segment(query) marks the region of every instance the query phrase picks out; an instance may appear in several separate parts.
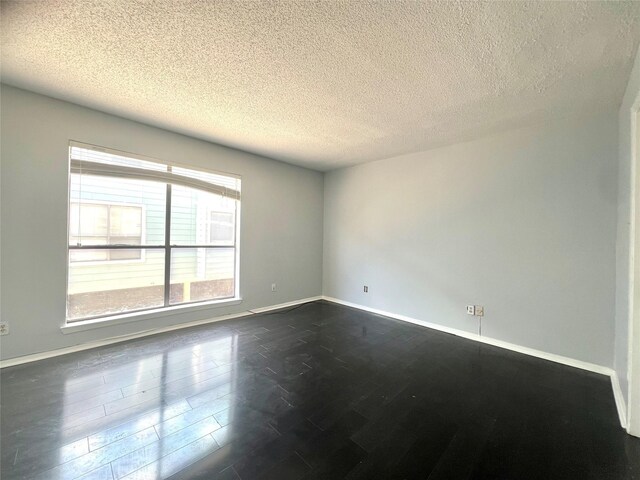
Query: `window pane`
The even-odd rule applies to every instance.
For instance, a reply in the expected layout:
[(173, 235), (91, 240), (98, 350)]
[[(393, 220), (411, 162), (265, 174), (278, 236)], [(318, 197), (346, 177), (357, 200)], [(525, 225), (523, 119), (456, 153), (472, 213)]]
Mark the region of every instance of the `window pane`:
[(97, 242), (99, 236), (108, 238), (108, 244), (117, 244), (130, 243), (136, 245), (141, 244), (164, 245), (164, 236), (166, 197), (166, 184), (159, 182), (99, 176), (71, 174), (69, 230), (70, 234), (69, 245), (81, 245), (104, 244), (104, 241)]
[(114, 249), (109, 251), (109, 260), (113, 261), (122, 260), (142, 260), (142, 249)]
[(201, 301), (233, 297), (235, 285), (234, 275), (235, 271), (235, 248), (172, 248), (171, 255), (171, 272), (170, 303), (172, 304)]
[(99, 205), (88, 203), (84, 204), (72, 204), (71, 213), (71, 234), (79, 238), (97, 236), (106, 237), (108, 233), (108, 205)]
[(171, 215), (172, 219), (170, 243), (174, 245), (214, 245), (233, 246), (235, 242), (235, 236), (236, 200), (211, 193), (178, 185), (172, 185), (172, 198)]
[(110, 208), (110, 218), (109, 233), (112, 238), (117, 236), (119, 237), (123, 236), (136, 237), (140, 238), (142, 233), (142, 207), (123, 206), (113, 205)]
[[(105, 261), (109, 260), (109, 250), (100, 250), (96, 249), (88, 250), (79, 250), (73, 249), (69, 251), (69, 259), (70, 263), (85, 262)], [(99, 242), (92, 242), (93, 244), (97, 244)], [(106, 238), (104, 240), (106, 243)]]
[(224, 244), (231, 245), (234, 243), (235, 225), (235, 216), (233, 213), (217, 212), (211, 212), (209, 220), (209, 242), (216, 244)]
[(139, 261), (101, 262), (90, 264), (70, 262), (69, 272), (68, 299), (67, 303), (68, 309), (67, 318), (71, 321), (89, 317), (121, 313), (130, 311), (163, 306), (164, 302), (164, 249), (141, 249), (125, 250), (71, 250), (69, 254), (80, 255), (97, 260), (107, 257), (114, 261), (114, 256), (137, 258)]

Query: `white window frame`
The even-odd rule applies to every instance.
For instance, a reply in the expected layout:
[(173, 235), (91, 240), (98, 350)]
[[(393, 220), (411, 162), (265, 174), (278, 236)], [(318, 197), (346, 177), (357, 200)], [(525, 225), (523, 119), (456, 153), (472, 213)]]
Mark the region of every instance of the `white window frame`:
[[(116, 314), (111, 313), (69, 320), (67, 311), (65, 327), (68, 331), (83, 330), (85, 324), (92, 328), (98, 322), (108, 322), (121, 323), (137, 317), (146, 319), (150, 315), (164, 316), (179, 309), (198, 309), (210, 306), (236, 304), (242, 301), (240, 294), (240, 217), (241, 211), (240, 190), (234, 190), (222, 185), (210, 184), (202, 180), (171, 174), (171, 166), (242, 180), (239, 175), (213, 171), (178, 163), (168, 163), (157, 159), (75, 141), (71, 141), (69, 145), (70, 173), (83, 173), (91, 175), (103, 175), (108, 177), (141, 178), (165, 184), (167, 189), (166, 204), (165, 240), (163, 245), (146, 245), (144, 228), (145, 214), (143, 209), (143, 228), (141, 245), (130, 246), (134, 249), (142, 249), (142, 259), (128, 260), (105, 260), (89, 262), (69, 262), (69, 251), (76, 248), (91, 249), (92, 247), (110, 248), (104, 245), (93, 245), (75, 246), (69, 245), (69, 233), (70, 207), (72, 203), (81, 203), (71, 197), (71, 188), (68, 193), (67, 264), (67, 300), (69, 285), (69, 266), (100, 265), (115, 263), (130, 263), (144, 261), (145, 248), (163, 249), (165, 253), (164, 305), (160, 307), (138, 309)], [(178, 245), (170, 244), (171, 210), (171, 186), (175, 182), (180, 185), (229, 197), (236, 201), (234, 243), (230, 245)], [(171, 251), (176, 248), (207, 248), (234, 249), (234, 296), (177, 303), (170, 303), (171, 275)], [(73, 147), (77, 147), (150, 162), (167, 167), (167, 172), (125, 167), (74, 159), (71, 153)], [(92, 200), (86, 203), (114, 205), (113, 203)], [(116, 203), (116, 205), (141, 207), (145, 205), (135, 204)], [(127, 175), (128, 170), (132, 170), (132, 175)]]

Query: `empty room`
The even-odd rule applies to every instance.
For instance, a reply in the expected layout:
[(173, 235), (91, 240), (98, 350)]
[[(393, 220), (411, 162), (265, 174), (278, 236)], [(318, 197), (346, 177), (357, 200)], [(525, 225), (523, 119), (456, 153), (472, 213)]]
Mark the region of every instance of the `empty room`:
[(0, 477), (4, 480), (386, 480), (564, 480), (640, 480), (640, 2), (245, 0), (0, 0)]

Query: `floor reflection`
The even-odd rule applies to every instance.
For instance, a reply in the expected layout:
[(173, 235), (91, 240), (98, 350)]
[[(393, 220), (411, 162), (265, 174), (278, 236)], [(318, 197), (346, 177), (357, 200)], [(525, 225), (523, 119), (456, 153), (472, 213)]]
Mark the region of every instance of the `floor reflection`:
[(226, 426), (225, 435), (233, 420), (235, 405), (234, 401), (237, 382), (238, 335), (234, 334), (186, 348), (167, 351), (103, 370), (100, 375), (92, 374), (65, 380), (60, 441), (66, 443), (58, 449), (57, 460), (58, 466), (41, 474), (38, 478), (64, 480), (76, 478), (103, 478), (126, 479), (164, 479), (221, 447), (212, 434)]

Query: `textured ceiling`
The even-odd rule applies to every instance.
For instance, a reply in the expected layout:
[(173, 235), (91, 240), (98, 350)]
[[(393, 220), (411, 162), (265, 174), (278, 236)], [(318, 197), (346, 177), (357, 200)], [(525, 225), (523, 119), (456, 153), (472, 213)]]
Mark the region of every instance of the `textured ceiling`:
[(468, 139), (507, 128), (539, 122), (574, 111), (614, 108), (621, 100), (640, 35), (640, 2), (408, 2), (282, 1), (270, 2), (163, 0), (23, 0), (2, 2), (2, 80), (7, 83), (212, 141), (321, 170), (384, 158)]

